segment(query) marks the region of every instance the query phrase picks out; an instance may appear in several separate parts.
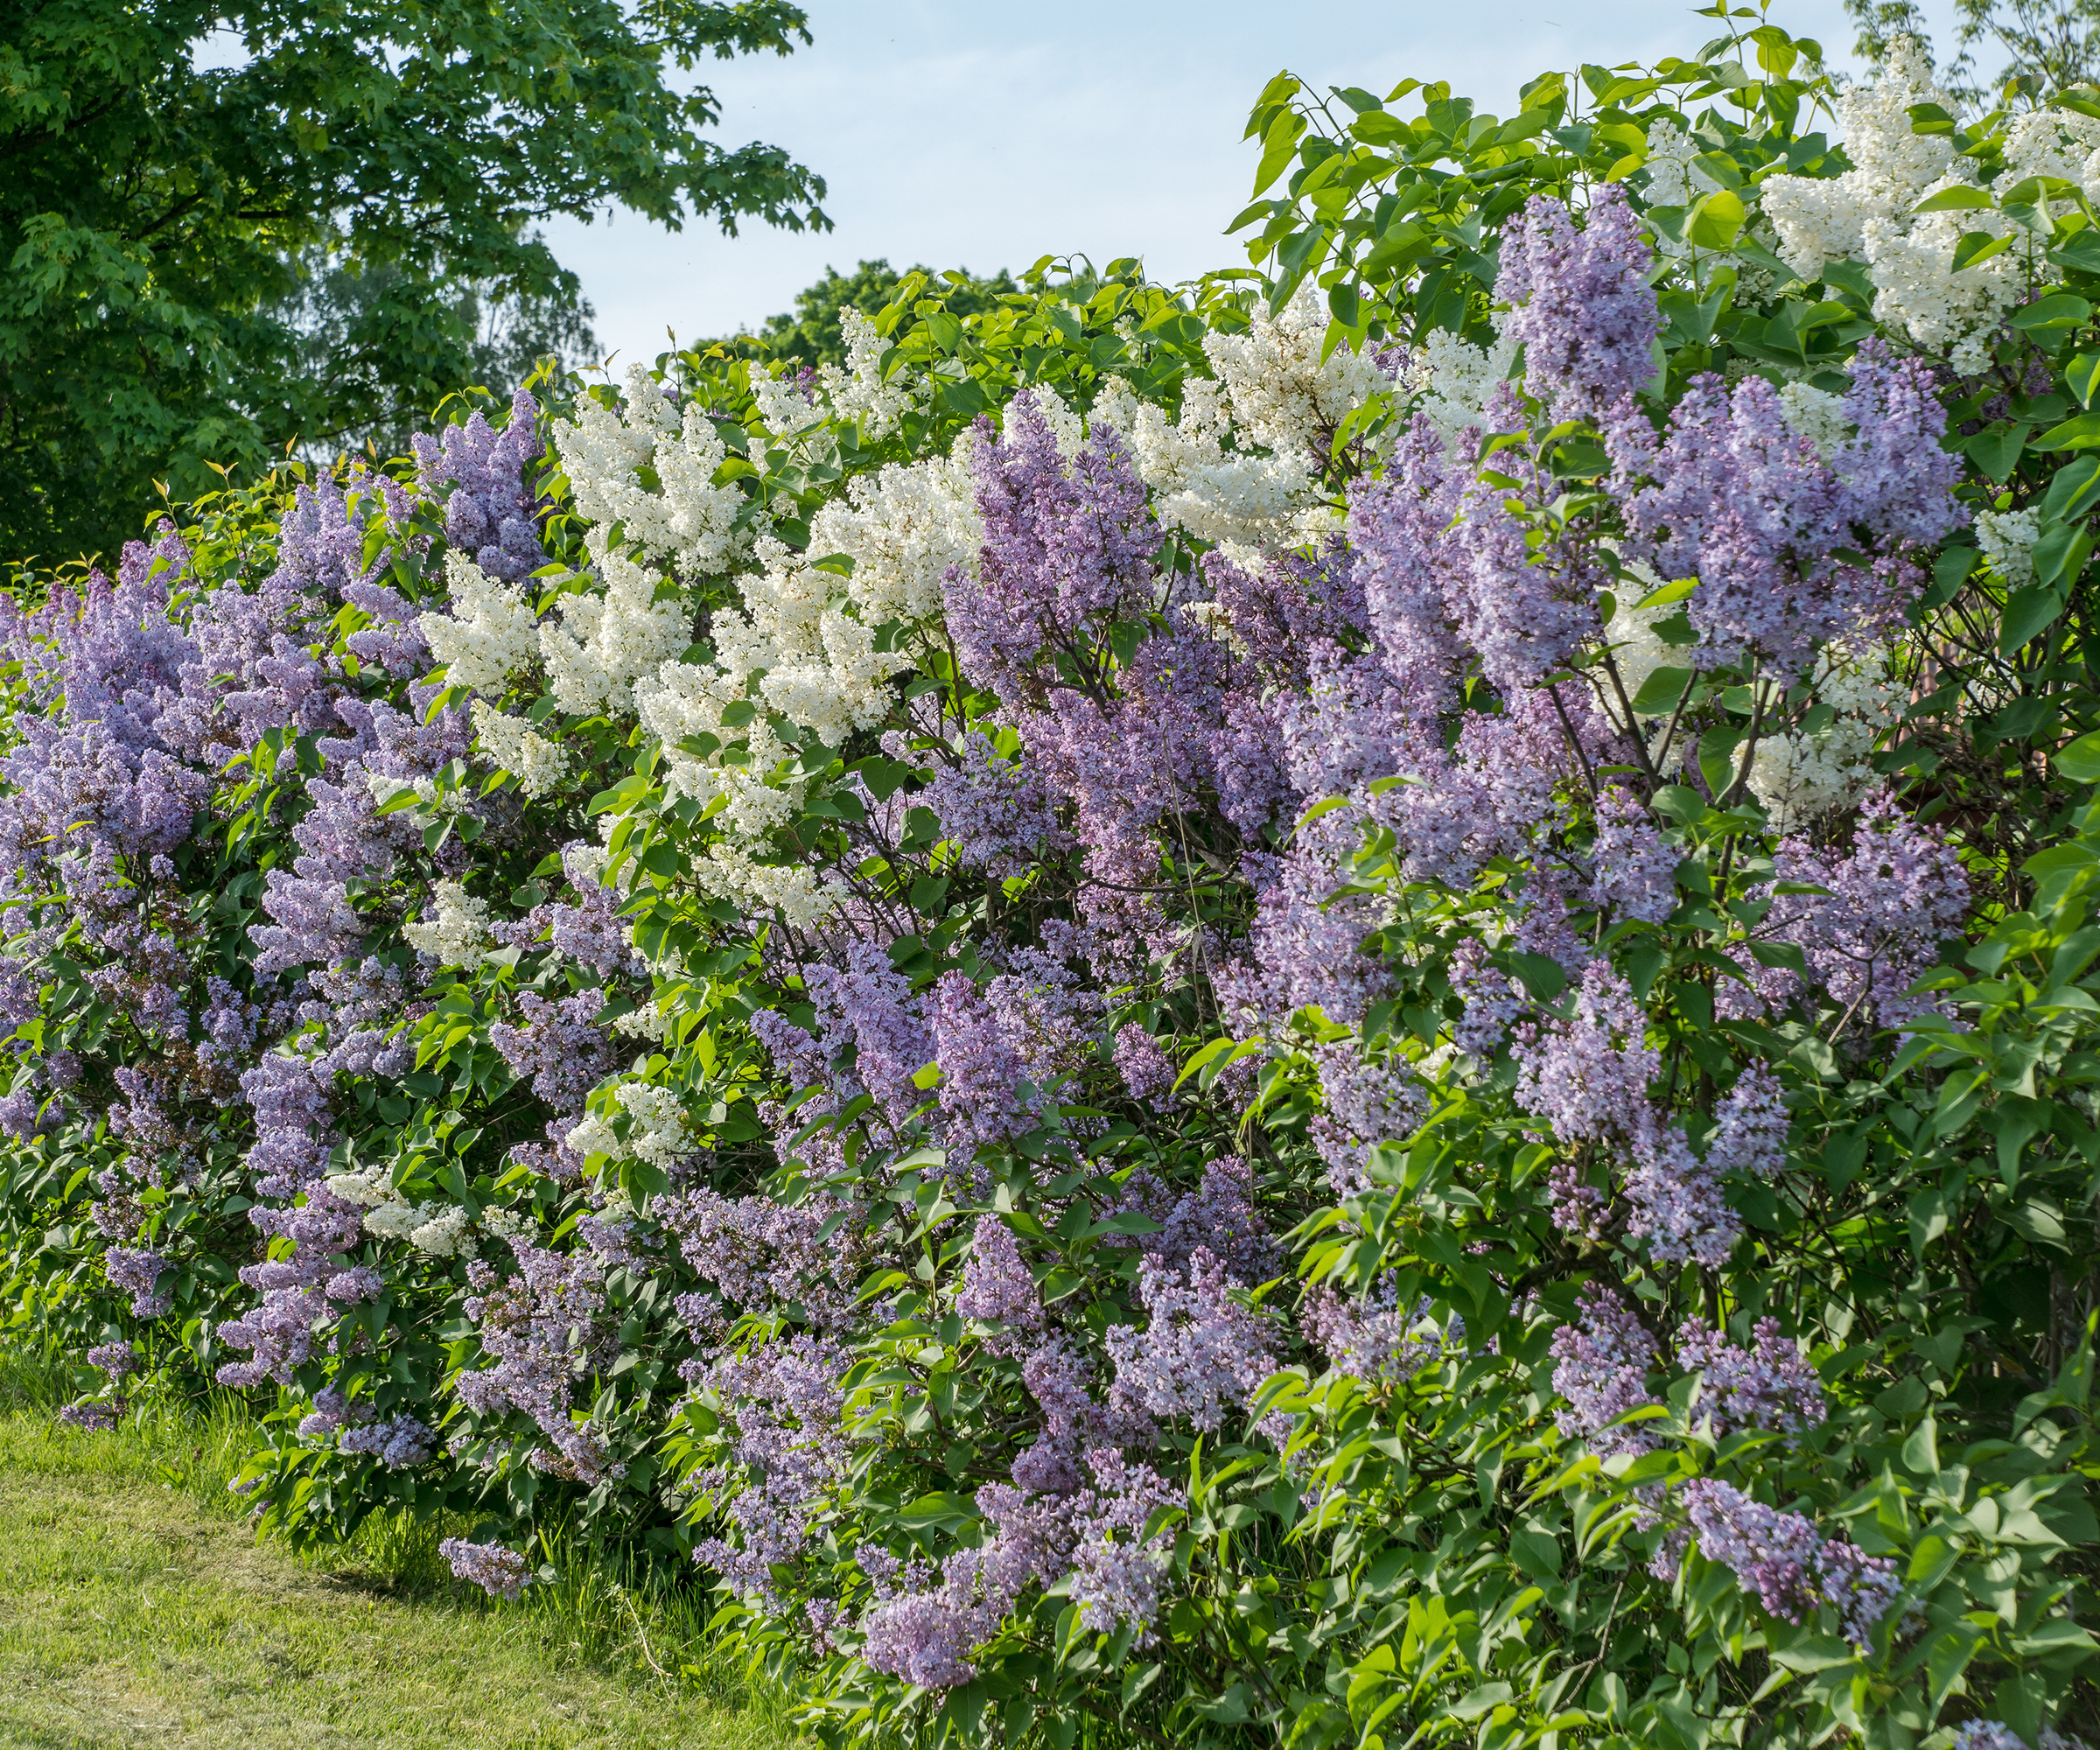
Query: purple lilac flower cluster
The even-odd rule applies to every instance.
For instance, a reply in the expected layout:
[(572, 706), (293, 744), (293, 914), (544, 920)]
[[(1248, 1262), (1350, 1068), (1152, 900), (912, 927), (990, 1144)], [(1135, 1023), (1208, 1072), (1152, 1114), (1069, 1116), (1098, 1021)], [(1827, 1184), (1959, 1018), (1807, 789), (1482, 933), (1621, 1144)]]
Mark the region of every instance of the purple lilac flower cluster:
[(530, 1564), (523, 1556), (499, 1544), (476, 1544), (459, 1538), (447, 1538), (440, 1544), (439, 1551), (457, 1578), (481, 1586), (489, 1595), (514, 1601), (521, 1596), (533, 1577)]
[(572, 1399), (577, 1376), (603, 1359), (608, 1334), (600, 1326), (604, 1296), (598, 1261), (589, 1255), (563, 1256), (515, 1236), (509, 1242), (518, 1267), (516, 1275), (500, 1279), (493, 1267), (477, 1259), (468, 1266), (468, 1284), (474, 1292), (464, 1305), (492, 1365), (459, 1373), (452, 1388), (463, 1404), (480, 1415), (499, 1418), (514, 1410), (528, 1417), (550, 1445), (536, 1448), (531, 1460), (537, 1467), (591, 1484), (620, 1473), (598, 1432), (572, 1418)]
[(1804, 1622), (1821, 1605), (1835, 1610), (1846, 1641), (1858, 1647), (1870, 1646), (1875, 1628), (1886, 1618), (1901, 1591), (1894, 1561), (1866, 1556), (1847, 1539), (1823, 1539), (1810, 1519), (1760, 1503), (1728, 1483), (1702, 1477), (1685, 1486), (1683, 1502), (1694, 1535), (1705, 1558), (1726, 1565), (1768, 1614), (1795, 1624)]

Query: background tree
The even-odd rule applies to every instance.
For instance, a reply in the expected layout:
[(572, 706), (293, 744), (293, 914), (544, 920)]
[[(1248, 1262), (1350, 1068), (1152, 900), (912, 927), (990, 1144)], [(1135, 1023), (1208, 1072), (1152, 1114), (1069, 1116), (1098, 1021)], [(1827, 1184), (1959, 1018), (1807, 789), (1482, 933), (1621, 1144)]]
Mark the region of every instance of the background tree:
[[(294, 442), (323, 448), (388, 425), (476, 375), (484, 310), (495, 304), (558, 329), (580, 319), (577, 284), (531, 226), (556, 212), (586, 218), (614, 200), (674, 229), (690, 216), (822, 228), (822, 180), (769, 144), (725, 149), (706, 136), (720, 110), (707, 86), (676, 89), (668, 76), (700, 62), (809, 41), (803, 10), (780, 0), (514, 0), (500, 7), (463, 9), (439, 0), (352, 0), (324, 10), (254, 0), (45, 0), (12, 16), (0, 52), (0, 460), (11, 486), (0, 507), (0, 552), (66, 555), (121, 540), (159, 480), (179, 499)], [(206, 44), (239, 49), (241, 65), (199, 68)]]
[[(2032, 98), (2100, 81), (2100, 4), (2094, 0), (1955, 0), (1956, 54), (1942, 72), (1948, 88), (1974, 104), (2015, 87), (2015, 95)], [(1846, 11), (1858, 31), (1854, 52), (1879, 66), (1893, 37), (1907, 32), (1929, 42), (1922, 10), (1915, 0), (1846, 0)], [(1992, 43), (2006, 59), (1992, 79), (1979, 84), (1975, 50)]]
[[(309, 459), (325, 463), (340, 451), (363, 448), (382, 458), (402, 454), (428, 415), (427, 397), (395, 394), (374, 360), (352, 345), (353, 338), (374, 308), (399, 291), (402, 275), (396, 265), (360, 266), (316, 247), (300, 261), (298, 288), (273, 312), (291, 326), (301, 374), (345, 404), (361, 400), (374, 408), (371, 416), (305, 445)], [(564, 369), (577, 370), (600, 361), (594, 308), (567, 283), (544, 293), (511, 291), (499, 283), (466, 279), (438, 289), (469, 338), (464, 382), (506, 388), (524, 382), (543, 360), (552, 359)]]
[(991, 308), (999, 295), (1018, 293), (1021, 289), (1004, 268), (988, 278), (973, 276), (965, 269), (938, 274), (923, 264), (896, 271), (885, 258), (861, 261), (850, 276), (828, 266), (824, 277), (796, 295), (794, 311), (773, 315), (752, 340), (761, 357), (794, 360), (808, 364), (845, 365), (847, 354), (839, 311), (849, 304), (872, 318), (888, 304), (905, 279), (914, 273), (937, 282), (948, 311), (962, 317), (981, 315)]

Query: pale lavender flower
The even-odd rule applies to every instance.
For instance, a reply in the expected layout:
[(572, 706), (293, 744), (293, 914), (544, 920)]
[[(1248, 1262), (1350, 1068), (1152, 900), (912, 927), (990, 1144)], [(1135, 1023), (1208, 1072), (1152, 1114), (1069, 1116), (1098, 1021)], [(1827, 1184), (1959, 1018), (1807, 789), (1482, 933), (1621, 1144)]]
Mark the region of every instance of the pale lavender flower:
[(1675, 409), (1659, 446), (1645, 416), (1628, 402), (1605, 424), (1628, 531), (1625, 556), (1650, 564), (1661, 576), (1701, 580), (1684, 606), (1705, 662), (1732, 663), (1755, 651), (1778, 676), (1801, 676), (1823, 642), (1871, 633), (1892, 620), (1915, 572), (1908, 557), (1961, 524), (1968, 514), (1952, 497), (1961, 460), (1941, 446), (1945, 420), (1922, 361), (1892, 362), (1885, 347), (1870, 338), (1856, 354), (1844, 415), (1859, 434), (1828, 462), (1788, 424), (1774, 388), (1760, 376), (1746, 376), (1731, 393), (1718, 376), (1698, 377)]
[(1631, 1164), (1625, 1175), (1624, 1192), (1632, 1209), (1627, 1228), (1630, 1236), (1644, 1242), (1658, 1262), (1677, 1264), (1692, 1259), (1712, 1269), (1725, 1264), (1740, 1231), (1740, 1223), (1723, 1197), (1714, 1167), (1694, 1154), (1682, 1130), (1652, 1111), (1632, 1142)]
[(531, 1581), (531, 1568), (525, 1557), (498, 1544), (475, 1544), (458, 1537), (443, 1540), (438, 1552), (448, 1562), (456, 1578), (481, 1586), (488, 1594), (515, 1601)]
[(1653, 344), (1660, 331), (1657, 299), (1646, 277), (1654, 260), (1621, 186), (1607, 183), (1594, 190), (1581, 233), (1575, 232), (1566, 207), (1549, 196), (1535, 196), (1504, 233), (1495, 298), (1511, 307), (1507, 329), (1524, 347), (1526, 387), (1557, 421), (1595, 412), (1646, 388), (1656, 374)]
[(1417, 1129), (1428, 1106), (1424, 1092), (1406, 1060), (1395, 1053), (1382, 1060), (1364, 1059), (1354, 1040), (1346, 1040), (1320, 1045), (1313, 1053), (1326, 1110), (1313, 1114), (1307, 1134), (1326, 1166), (1328, 1183), (1341, 1196), (1354, 1195), (1368, 1186), (1368, 1162), (1371, 1149), (1380, 1144), (1405, 1139)]
[(1686, 1486), (1683, 1496), (1691, 1528), (1706, 1558), (1729, 1567), (1745, 1591), (1754, 1594), (1768, 1614), (1798, 1626), (1822, 1604), (1837, 1610), (1845, 1638), (1857, 1648), (1869, 1645), (1873, 1629), (1886, 1615), (1901, 1592), (1894, 1562), (1867, 1557), (1846, 1539), (1823, 1540), (1810, 1519), (1758, 1502), (1728, 1483), (1701, 1477)]
[(1433, 1322), (1425, 1297), (1404, 1310), (1398, 1304), (1396, 1284), (1389, 1274), (1361, 1299), (1342, 1297), (1324, 1283), (1310, 1292), (1299, 1316), (1307, 1337), (1326, 1354), (1334, 1370), (1374, 1388), (1400, 1385), (1442, 1356), (1448, 1343), (1463, 1343), (1464, 1322), (1454, 1315), (1448, 1332)]
[(939, 766), (932, 781), (913, 801), (934, 811), (944, 836), (954, 843), (961, 866), (1013, 873), (1025, 866), (1032, 855), (1055, 855), (1072, 848), (1073, 842), (1057, 821), (1056, 803), (1034, 766), (1025, 758), (1012, 760), (999, 753), (988, 736), (974, 730), (964, 737), (955, 764)]
[(1594, 835), (1591, 852), (1593, 871), (1589, 894), (1591, 903), (1611, 909), (1616, 919), (1662, 922), (1676, 907), (1675, 873), (1681, 854), (1664, 842), (1647, 808), (1625, 790), (1615, 785), (1606, 788), (1597, 800)]
[[(1171, 1540), (1164, 1531), (1145, 1538), (1144, 1530), (1155, 1508), (1178, 1504), (1182, 1495), (1155, 1470), (1104, 1448), (1087, 1454), (1095, 1481), (1074, 1503), (1074, 1522), (1078, 1536), (1074, 1548), (1070, 1594), (1087, 1629), (1106, 1634), (1123, 1623), (1148, 1626), (1158, 1613), (1160, 1589), (1170, 1567)], [(1138, 1645), (1149, 1641), (1149, 1634), (1141, 1634)]]
[(1695, 1320), (1687, 1325), (1676, 1341), (1678, 1366), (1704, 1374), (1703, 1407), (1712, 1416), (1717, 1438), (1736, 1429), (1756, 1428), (1796, 1435), (1825, 1419), (1826, 1408), (1818, 1376), (1774, 1318), (1766, 1317), (1754, 1326), (1753, 1348), (1748, 1351), (1728, 1343), (1721, 1334)]
[(1555, 1423), (1564, 1438), (1583, 1440), (1597, 1456), (1636, 1455), (1654, 1449), (1654, 1440), (1640, 1421), (1611, 1426), (1619, 1418), (1656, 1402), (1646, 1382), (1659, 1357), (1653, 1340), (1625, 1302), (1611, 1290), (1592, 1281), (1581, 1290), (1578, 1323), (1556, 1331), (1550, 1350), (1556, 1358), (1552, 1389), (1567, 1402), (1567, 1408), (1555, 1412)]
[[(1761, 932), (1801, 945), (1811, 971), (1838, 1006), (1865, 1012), (1884, 1027), (1901, 1027), (1932, 1007), (1930, 998), (1908, 994), (1911, 986), (1935, 964), (1940, 942), (1957, 932), (1967, 913), (1970, 888), (1957, 854), (1939, 832), (1918, 824), (1883, 790), (1863, 802), (1849, 856), (1791, 836), (1782, 840), (1774, 854), (1775, 881), (1766, 889), (1773, 900)], [(1769, 1000), (1783, 1000), (1794, 974), (1761, 968), (1755, 977)], [(1825, 892), (1782, 893), (1776, 889), (1788, 884), (1824, 888)]]
[(1252, 1165), (1242, 1157), (1223, 1155), (1208, 1164), (1196, 1190), (1175, 1200), (1164, 1214), (1159, 1234), (1140, 1237), (1141, 1247), (1166, 1269), (1176, 1271), (1191, 1264), (1200, 1250), (1216, 1259), (1233, 1280), (1250, 1285), (1266, 1280), (1282, 1265), (1279, 1250), (1256, 1206)]
[(1258, 1318), (1232, 1298), (1223, 1264), (1206, 1250), (1199, 1249), (1190, 1257), (1186, 1278), (1147, 1256), (1140, 1262), (1139, 1296), (1149, 1320), (1144, 1327), (1114, 1326), (1106, 1334), (1105, 1346), (1116, 1370), (1110, 1404), (1116, 1408), (1139, 1410), (1162, 1420), (1186, 1420), (1208, 1433), (1222, 1428), (1227, 1404), (1242, 1402), (1276, 1365), (1271, 1337)]
[(1768, 1064), (1754, 1060), (1745, 1067), (1733, 1087), (1716, 1107), (1717, 1125), (1707, 1149), (1707, 1162), (1713, 1171), (1768, 1180), (1784, 1167), (1790, 1119), (1782, 1083)]
[(515, 1410), (529, 1418), (553, 1446), (536, 1452), (533, 1461), (543, 1467), (592, 1484), (624, 1468), (610, 1463), (605, 1443), (588, 1423), (576, 1424), (570, 1412), (575, 1382), (606, 1357), (608, 1334), (600, 1323), (604, 1300), (601, 1266), (592, 1256), (561, 1257), (519, 1236), (508, 1241), (519, 1265), (516, 1276), (500, 1281), (492, 1267), (477, 1260), (467, 1267), (471, 1294), (463, 1307), (493, 1365), (458, 1373), (452, 1388), (467, 1408), (492, 1418)]
[(112, 1382), (119, 1382), (140, 1369), (141, 1362), (136, 1352), (129, 1343), (102, 1344), (88, 1350), (86, 1358), (90, 1364), (107, 1374)]
[(411, 1416), (399, 1415), (386, 1421), (343, 1430), (338, 1439), (338, 1449), (345, 1453), (374, 1456), (388, 1469), (410, 1467), (424, 1462), (435, 1452), (436, 1437), (432, 1429)]
[(1116, 1032), (1113, 1051), (1114, 1061), (1132, 1098), (1158, 1112), (1168, 1110), (1177, 1074), (1172, 1062), (1152, 1034), (1138, 1023), (1130, 1022)]
[(159, 1285), (169, 1267), (167, 1258), (149, 1248), (110, 1247), (104, 1256), (104, 1268), (113, 1288), (130, 1295), (133, 1315), (144, 1319), (160, 1318), (172, 1309), (172, 1294)]
[(733, 1464), (695, 1472), (686, 1484), (713, 1496), (716, 1509), (736, 1536), (710, 1538), (696, 1546), (693, 1558), (721, 1575), (741, 1596), (774, 1600), (774, 1568), (799, 1554), (809, 1534), (809, 1516), (845, 1472), (851, 1453), (839, 1418), (844, 1396), (837, 1382), (849, 1363), (844, 1352), (830, 1340), (798, 1335), (766, 1342), (745, 1355), (720, 1352), (710, 1362), (681, 1368), (697, 1387), (713, 1392), (733, 1441)]
[(979, 1218), (955, 1302), (956, 1310), (965, 1318), (1001, 1323), (1006, 1327), (1002, 1340), (1010, 1344), (1023, 1334), (1040, 1329), (1045, 1320), (1036, 1283), (1019, 1251), (1012, 1232), (998, 1215), (988, 1214)]

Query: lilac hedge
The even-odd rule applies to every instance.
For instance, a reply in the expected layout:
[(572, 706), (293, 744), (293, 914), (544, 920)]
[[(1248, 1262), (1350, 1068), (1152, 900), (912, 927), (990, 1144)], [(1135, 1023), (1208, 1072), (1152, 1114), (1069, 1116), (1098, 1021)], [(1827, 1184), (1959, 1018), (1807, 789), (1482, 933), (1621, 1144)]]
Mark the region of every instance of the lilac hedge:
[(539, 1581), (547, 1536), (686, 1572), (826, 1742), (1410, 1744), (2054, 1746), (2089, 1713), (2095, 1053), (2087, 892), (2100, 865), (2087, 514), (2099, 498), (2093, 113), (2078, 102), (1960, 122), (1906, 47), (1872, 88), (1833, 92), (1810, 46), (1766, 24), (1656, 70), (1535, 80), (1508, 122), (1431, 88), (1263, 95), (1256, 266), (1180, 290), (1047, 262), (990, 313), (959, 319), (920, 278), (873, 324), (848, 312), (849, 366), (801, 375), (686, 353), (610, 387), (543, 380), (502, 405), (467, 396), (402, 463), (280, 473), (203, 504), (102, 574), (22, 578), (7, 614), (5, 1235), (16, 1339), (78, 1358), (81, 1426), (108, 1427), (140, 1392), (242, 1391), (262, 1432), (240, 1484), (269, 1526), (327, 1539), (383, 1508), (452, 1517), (454, 1572), (506, 1600)]

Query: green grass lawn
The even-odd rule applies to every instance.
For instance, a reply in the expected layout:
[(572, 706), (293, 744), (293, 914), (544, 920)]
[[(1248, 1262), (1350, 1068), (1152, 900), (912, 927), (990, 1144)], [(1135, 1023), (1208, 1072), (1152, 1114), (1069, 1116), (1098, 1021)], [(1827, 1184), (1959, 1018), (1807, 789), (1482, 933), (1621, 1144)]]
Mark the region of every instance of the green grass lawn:
[(136, 1745), (300, 1750), (432, 1746), (432, 1750), (567, 1750), (567, 1746), (705, 1746), (705, 1750), (766, 1750), (791, 1741), (776, 1712), (696, 1672), (697, 1606), (642, 1598), (589, 1576), (521, 1606), (491, 1606), (452, 1584), (435, 1558), (436, 1532), (377, 1525), (349, 1549), (312, 1561), (256, 1539), (222, 1491), (242, 1435), (236, 1423), (166, 1419), (110, 1435), (53, 1427), (47, 1410), (18, 1409), (0, 1417), (0, 1746), (5, 1750), (108, 1750)]

